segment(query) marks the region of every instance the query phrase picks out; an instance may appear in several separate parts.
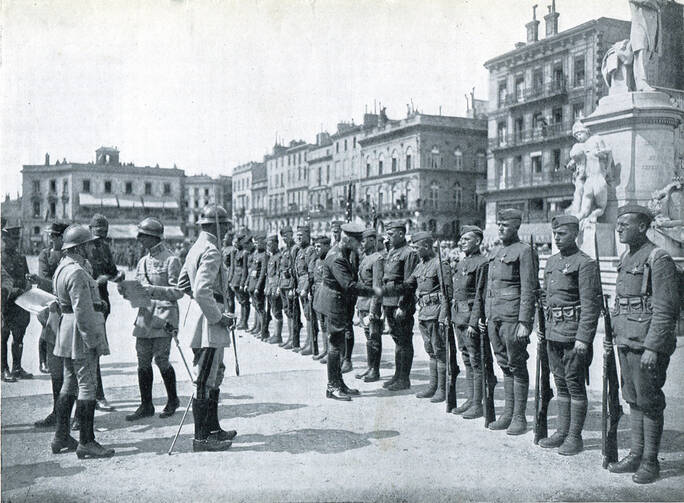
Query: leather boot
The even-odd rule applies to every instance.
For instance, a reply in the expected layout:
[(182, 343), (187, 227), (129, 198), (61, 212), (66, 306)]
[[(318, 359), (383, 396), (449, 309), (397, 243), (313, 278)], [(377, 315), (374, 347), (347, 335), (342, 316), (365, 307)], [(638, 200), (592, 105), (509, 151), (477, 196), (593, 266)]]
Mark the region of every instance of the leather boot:
[(342, 366), (342, 373), (346, 373), (351, 371), (353, 369), (352, 360), (351, 361), (353, 351), (354, 343), (353, 333), (351, 337), (345, 337), (344, 346), (344, 354)]
[(210, 436), (208, 424), (209, 404), (209, 399), (200, 399), (194, 398), (192, 402), (193, 415), (195, 424), (195, 433), (193, 441), (193, 452), (202, 452), (206, 451), (210, 452), (223, 451), (228, 450), (232, 443), (230, 440), (220, 440), (215, 436)]
[(375, 382), (380, 380), (380, 375), (379, 371), (381, 356), (381, 352), (376, 348), (370, 347), (370, 362), (371, 366), (370, 371), (364, 378), (364, 382)]
[(659, 477), (660, 468), (657, 456), (658, 455), (663, 429), (663, 415), (654, 418), (644, 414), (643, 417), (644, 441), (644, 450), (642, 459), (639, 467), (632, 477), (633, 482), (640, 484), (648, 484), (656, 481)]
[(217, 439), (222, 441), (234, 439), (237, 434), (237, 430), (230, 430), (226, 431), (221, 429), (218, 417), (218, 403), (220, 395), (220, 389), (212, 389), (209, 393), (209, 400), (207, 422), (207, 427), (211, 436), (217, 437)]
[(519, 435), (524, 434), (527, 430), (526, 411), (529, 382), (518, 378), (514, 378), (514, 408), (512, 421), (507, 430), (507, 435)]
[(104, 447), (95, 440), (94, 431), (95, 400), (79, 400), (81, 403), (80, 413), (81, 411), (81, 424), (79, 442), (76, 451), (78, 459), (83, 459), (87, 457), (98, 458), (105, 458), (112, 457), (115, 453), (114, 449)]
[(280, 320), (276, 320), (275, 325), (275, 331), (273, 336), (269, 338), (267, 342), (270, 344), (281, 344), (282, 342), (282, 331), (283, 321), (281, 318)]
[(332, 384), (328, 384), (326, 390), (326, 398), (342, 401), (351, 401), (351, 397), (343, 392), (340, 387)]
[(292, 345), (291, 349), (295, 352), (301, 351), (300, 342), (300, 333), (301, 327), (299, 322), (296, 320), (293, 324), (292, 337), (291, 341)]
[(170, 365), (168, 368), (161, 372), (167, 394), (167, 402), (163, 410), (159, 415), (160, 418), (166, 418), (173, 415), (180, 404), (177, 394), (175, 369)]
[(371, 347), (369, 343), (366, 343), (367, 363), (367, 368), (363, 371), (355, 375), (355, 379), (362, 379), (371, 372), (373, 363), (372, 361), (373, 357), (373, 352)]
[(293, 338), (294, 328), (293, 330), (294, 321), (292, 318), (288, 318), (287, 323), (288, 333), (288, 337), (286, 341), (285, 341), (278, 345), (284, 349), (292, 349), (293, 347)]
[(394, 382), (398, 380), (401, 372), (401, 357), (400, 348), (395, 347), (395, 371), (393, 376), (387, 381), (383, 384), (383, 388), (388, 388), (395, 383)]
[(437, 361), (434, 359), (430, 359), (429, 364), (430, 380), (427, 389), (421, 392), (416, 394), (416, 398), (429, 398), (433, 397), (437, 389), (438, 383), (438, 375)]
[(136, 421), (146, 417), (150, 417), (154, 415), (155, 411), (152, 401), (152, 394), (153, 372), (152, 366), (147, 368), (138, 368), (138, 377), (141, 400), (141, 404), (133, 413), (126, 416), (126, 421)]
[(54, 438), (51, 443), (51, 449), (54, 455), (63, 451), (63, 450), (70, 451), (76, 450), (78, 443), (69, 433), (70, 430), (69, 423), (72, 410), (76, 397), (72, 395), (59, 394), (55, 406), (56, 426)]
[(436, 391), (429, 402), (436, 403), (445, 401), (445, 395), (446, 373), (446, 363), (437, 360), (437, 387)]
[(499, 418), (488, 425), (488, 428), (492, 430), (503, 430), (508, 428), (511, 423), (513, 414), (514, 404), (514, 387), (513, 376), (504, 376), (504, 396), (505, 398), (504, 411)]
[(568, 434), (558, 451), (560, 455), (571, 456), (580, 453), (583, 449), (582, 431), (586, 417), (588, 402), (585, 400), (571, 400), (570, 407), (570, 422)]
[(561, 446), (567, 437), (570, 426), (571, 418), (571, 405), (569, 396), (560, 395), (556, 398), (556, 402), (558, 410), (558, 417), (557, 419), (558, 425), (556, 430), (550, 437), (539, 439), (538, 445), (543, 448), (557, 448)]
[(317, 360), (324, 365), (327, 361), (327, 358), (329, 346), (328, 339), (328, 334), (325, 332), (321, 332), (319, 338), (322, 344), (322, 351), (319, 352), (319, 354), (312, 357)]
[[(312, 331), (311, 329), (307, 328), (307, 336), (305, 345), (302, 349), (300, 353), (300, 354), (304, 356), (308, 356), (313, 354), (313, 350)], [(308, 319), (307, 323), (309, 326), (312, 322), (313, 321), (309, 320)]]
[(408, 348), (402, 348), (399, 353), (399, 360), (400, 364), (399, 367), (400, 371), (398, 379), (386, 389), (392, 391), (399, 391), (409, 389), (411, 386), (409, 377), (412, 361), (412, 355), (410, 353)]
[(3, 368), (2, 370), (1, 377), (2, 382), (6, 382), (11, 383), (17, 382), (17, 379), (13, 376), (11, 371), (7, 368)]
[[(474, 373), (473, 378), (473, 393), (470, 407), (461, 414), (464, 419), (475, 419), (483, 417), (483, 391), (482, 384), (483, 376), (481, 372), (479, 373)], [(457, 413), (455, 408), (452, 413)]]
[(55, 426), (57, 421), (56, 416), (56, 412), (57, 400), (58, 400), (63, 382), (63, 379), (59, 378), (60, 379), (53, 378), (51, 381), (52, 386), (53, 398), (53, 409), (50, 413), (45, 419), (37, 421), (33, 424), (37, 428), (47, 428)]
[(239, 322), (237, 326), (234, 328), (237, 330), (246, 330), (247, 328), (247, 319), (245, 316), (246, 312), (246, 308), (244, 304), (241, 305), (241, 306)]
[(637, 471), (641, 463), (644, 449), (644, 417), (642, 412), (637, 406), (630, 406), (630, 428), (631, 444), (630, 453), (624, 458), (608, 465), (608, 470), (613, 473), (633, 473)]
[(470, 408), (473, 403), (474, 387), (473, 373), (471, 367), (466, 367), (466, 400), (464, 403), (452, 410), (452, 414), (462, 414)]
[(26, 371), (22, 368), (21, 363), (23, 352), (23, 343), (18, 343), (12, 342), (12, 356), (13, 360), (12, 369), (12, 376), (17, 379), (21, 379), (25, 380), (33, 378), (33, 374)]

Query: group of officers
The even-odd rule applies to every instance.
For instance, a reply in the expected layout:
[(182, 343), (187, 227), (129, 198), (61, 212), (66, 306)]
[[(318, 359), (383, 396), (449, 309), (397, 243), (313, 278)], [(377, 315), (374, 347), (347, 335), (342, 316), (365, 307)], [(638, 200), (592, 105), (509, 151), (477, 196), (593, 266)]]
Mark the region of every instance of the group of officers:
[[(159, 366), (169, 397), (160, 417), (172, 416), (179, 404), (174, 370), (169, 361), (170, 343), (179, 329), (190, 342), (194, 357), (196, 391), (192, 401), (195, 424), (193, 451), (219, 451), (228, 449), (237, 432), (220, 428), (217, 409), (224, 372), (223, 351), (231, 345), (230, 330), (248, 330), (258, 338), (327, 363), (326, 397), (347, 402), (361, 392), (346, 385), (342, 376), (351, 370), (355, 316), (366, 335), (367, 367), (355, 377), (366, 382), (379, 381), (383, 330), (386, 323), (395, 345), (394, 375), (382, 385), (391, 392), (409, 389), (413, 357), (413, 325), (416, 318), (429, 360), (429, 385), (416, 396), (438, 403), (445, 401), (448, 375), (455, 376), (455, 350), (448, 361), (448, 324), (450, 320), (466, 371), (466, 402), (450, 411), (467, 419), (482, 418), (484, 395), (491, 395), (496, 384), (494, 358), (503, 373), (504, 408), (487, 428), (519, 436), (527, 431), (526, 410), (529, 386), (528, 347), (538, 306), (543, 306), (546, 333), (536, 332), (544, 344), (555, 383), (558, 418), (556, 431), (538, 444), (570, 456), (583, 450), (582, 434), (588, 403), (585, 380), (592, 357), (593, 342), (603, 304), (597, 261), (578, 249), (579, 221), (571, 215), (556, 216), (551, 223), (558, 252), (548, 259), (540, 285), (537, 252), (517, 236), (522, 216), (515, 208), (502, 210), (496, 215), (500, 244), (486, 256), (480, 252), (484, 233), (476, 226), (464, 226), (458, 244), (462, 257), (453, 267), (442, 261), (430, 232), (416, 232), (409, 246), (404, 222), (388, 223), (384, 241), (375, 230), (352, 223), (333, 222), (333, 239), (321, 235), (312, 241), (309, 226), (282, 227), (278, 235), (232, 231), (224, 208), (209, 204), (198, 221), (201, 232), (182, 263), (163, 243), (163, 223), (150, 217), (138, 224), (138, 239), (146, 252), (137, 265), (136, 275), (151, 301), (139, 310), (132, 332), (136, 339), (141, 405), (125, 419), (133, 421), (155, 414), (152, 399), (152, 359)], [(10, 331), (21, 346), (22, 330), (15, 331), (17, 316), (11, 301), (32, 281), (59, 297), (49, 316), (60, 316), (58, 333), (51, 333), (49, 320), (42, 321), (55, 400), (52, 422), (56, 427), (52, 451), (76, 450), (79, 457), (114, 455), (95, 441), (92, 426), (97, 399), (99, 356), (108, 353), (104, 320), (110, 309), (105, 286), (121, 277), (115, 268), (98, 272), (92, 261), (108, 254), (99, 215), (90, 226), (51, 227), (52, 248), (41, 254), (39, 275), (32, 275), (14, 264), (11, 248), (16, 231), (3, 228), (3, 378), (21, 377), (20, 351), (13, 349), (14, 371), (7, 367), (6, 346)], [(621, 371), (622, 395), (630, 407), (630, 454), (607, 467), (612, 473), (632, 472), (635, 483), (651, 483), (659, 477), (658, 452), (663, 429), (664, 394), (662, 390), (670, 357), (675, 350), (675, 324), (679, 317), (678, 272), (671, 256), (646, 238), (653, 217), (647, 208), (632, 204), (619, 208), (616, 231), (627, 250), (619, 260), (613, 323)], [(69, 435), (70, 412), (76, 399), (81, 438), (77, 442)], [(192, 299), (179, 327), (178, 301), (185, 293)], [(302, 312), (306, 321), (306, 339), (301, 347)], [(256, 310), (253, 327), (248, 327), (251, 306)], [(241, 308), (238, 325), (234, 325), (237, 303)], [(287, 335), (283, 337), (283, 311), (287, 319)]]

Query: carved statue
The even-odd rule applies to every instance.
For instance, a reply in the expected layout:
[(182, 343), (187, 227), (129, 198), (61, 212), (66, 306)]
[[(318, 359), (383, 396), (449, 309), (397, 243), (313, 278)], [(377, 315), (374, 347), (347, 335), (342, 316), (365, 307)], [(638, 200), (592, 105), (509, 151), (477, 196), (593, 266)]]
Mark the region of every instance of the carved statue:
[(605, 211), (607, 203), (607, 184), (606, 177), (611, 156), (611, 151), (598, 135), (590, 135), (588, 128), (578, 119), (573, 126), (572, 132), (577, 142), (571, 149), (570, 154), (571, 158), (566, 167), (574, 170), (574, 178), (575, 188), (572, 205), (565, 211), (575, 216), (580, 220), (580, 228), (584, 229), (587, 222), (594, 223)]
[(605, 81), (609, 89), (609, 95), (626, 93), (635, 89), (633, 66), (634, 55), (629, 40), (621, 40), (610, 47), (603, 58), (601, 71)]
[(647, 83), (645, 67), (645, 57), (651, 58), (655, 55), (659, 55), (661, 48), (661, 26), (660, 13), (662, 6), (669, 0), (629, 0), (631, 12), (631, 23), (630, 40), (631, 48), (634, 54), (633, 71), (636, 91), (653, 91), (654, 89)]

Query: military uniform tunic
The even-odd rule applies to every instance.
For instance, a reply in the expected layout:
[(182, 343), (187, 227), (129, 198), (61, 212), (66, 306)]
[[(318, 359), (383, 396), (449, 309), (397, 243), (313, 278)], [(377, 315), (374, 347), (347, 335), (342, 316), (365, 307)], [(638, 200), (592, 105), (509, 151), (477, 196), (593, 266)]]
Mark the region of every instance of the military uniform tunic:
[(11, 334), (13, 339), (12, 344), (13, 367), (20, 365), (23, 348), (23, 339), (30, 320), (30, 314), (15, 304), (15, 299), (27, 289), (25, 275), (29, 272), (25, 256), (17, 250), (10, 251), (6, 249), (3, 241), (2, 248), (2, 266), (6, 275), (11, 278), (12, 288), (8, 289), (2, 304), (2, 367), (7, 369), (7, 344)]
[(305, 247), (300, 247), (295, 258), (295, 268), (297, 276), (297, 293), (301, 303), (301, 307), (305, 317), (309, 323), (310, 302), (311, 278), (309, 274), (309, 267), (312, 261), (316, 260), (316, 250), (314, 246), (309, 245)]
[(295, 258), (299, 247), (295, 245), (288, 248), (283, 249), (280, 254), (280, 261), (278, 266), (279, 276), (279, 286), (281, 293), (281, 299), (286, 315), (290, 321), (288, 324), (290, 330), (294, 329), (298, 334), (299, 326), (299, 316), (300, 318), (299, 304), (296, 298), (296, 292), (297, 282), (295, 264)]
[(268, 259), (267, 273), (266, 294), (268, 298), (272, 316), (277, 320), (282, 320), (282, 300), (280, 294), (278, 293), (279, 283), (279, 265), (281, 258), (281, 253), (279, 249), (276, 253), (270, 255)]
[[(373, 350), (381, 351), (381, 338), (383, 326), (381, 308), (381, 301), (375, 297), (360, 297), (357, 301), (356, 305), (360, 318), (364, 324), (364, 330), (369, 347)], [(381, 252), (371, 252), (373, 253), (363, 255), (359, 265), (359, 280), (365, 287), (382, 287), (382, 283), (384, 271), (384, 261), (385, 253)], [(368, 318), (368, 325), (365, 324), (364, 318)]]
[[(392, 336), (396, 344), (401, 347), (405, 347), (410, 350), (412, 355), (413, 348), (411, 339), (413, 327), (413, 317), (415, 310), (415, 299), (412, 291), (402, 295), (394, 296), (383, 296), (382, 303)], [(408, 279), (418, 263), (418, 255), (406, 243), (399, 247), (390, 249), (384, 261), (383, 282), (383, 287), (390, 287), (400, 284)], [(398, 307), (403, 311), (400, 317), (395, 316)]]
[[(648, 240), (637, 250), (626, 252), (619, 260), (613, 321), (615, 340), (618, 350), (622, 380), (622, 391), (624, 399), (632, 406), (639, 406), (647, 416), (655, 417), (661, 416), (665, 407), (665, 397), (662, 391), (670, 358), (676, 347), (675, 323), (679, 316), (679, 297), (678, 272), (670, 255)], [(654, 369), (641, 369), (640, 360), (645, 349), (657, 352), (657, 363)]]
[(235, 249), (232, 245), (228, 245), (223, 247), (222, 252), (222, 256), (227, 273), (227, 285), (226, 291), (227, 295), (228, 307), (229, 311), (233, 313), (235, 312), (235, 296), (234, 292), (230, 286), (232, 280), (234, 255)]
[[(88, 256), (88, 260), (92, 267), (92, 274), (95, 279), (102, 275), (105, 275), (114, 278), (118, 275), (118, 270), (114, 261), (109, 244), (109, 240), (105, 238), (99, 238), (94, 241)], [(108, 285), (106, 281), (103, 285), (98, 284), (98, 288), (100, 297), (105, 303), (104, 319), (107, 319), (111, 309), (109, 298)]]

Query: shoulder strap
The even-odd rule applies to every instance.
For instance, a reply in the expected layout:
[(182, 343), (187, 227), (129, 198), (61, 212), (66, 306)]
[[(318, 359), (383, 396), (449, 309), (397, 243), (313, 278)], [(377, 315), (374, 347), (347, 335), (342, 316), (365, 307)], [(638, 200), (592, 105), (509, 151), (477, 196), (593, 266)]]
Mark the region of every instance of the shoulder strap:
[(649, 292), (652, 293), (652, 288), (649, 288), (651, 281), (651, 273), (656, 256), (661, 249), (659, 247), (655, 247), (649, 254), (645, 265), (647, 270), (644, 272), (641, 289), (641, 295), (646, 296)]

